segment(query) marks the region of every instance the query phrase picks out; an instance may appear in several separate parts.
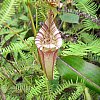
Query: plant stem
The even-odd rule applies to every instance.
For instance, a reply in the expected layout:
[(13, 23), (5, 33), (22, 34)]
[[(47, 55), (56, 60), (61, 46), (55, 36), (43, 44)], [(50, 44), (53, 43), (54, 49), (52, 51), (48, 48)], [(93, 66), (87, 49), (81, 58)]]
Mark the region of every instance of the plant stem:
[(38, 19), (37, 8), (36, 9), (36, 29), (38, 29)]
[(36, 30), (34, 22), (32, 15), (32, 13), (30, 9), (30, 4), (28, 3), (27, 5), (28, 9), (31, 22), (32, 26), (32, 30), (34, 34), (35, 37), (36, 35)]

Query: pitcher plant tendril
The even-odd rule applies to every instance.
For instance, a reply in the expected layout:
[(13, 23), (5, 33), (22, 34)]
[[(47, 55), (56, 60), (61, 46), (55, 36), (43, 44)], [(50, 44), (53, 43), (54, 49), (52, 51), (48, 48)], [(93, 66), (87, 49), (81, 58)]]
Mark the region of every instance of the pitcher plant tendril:
[(56, 26), (54, 22), (54, 15), (52, 11), (50, 10), (48, 14), (47, 20), (45, 22), (42, 27), (39, 31), (36, 37), (35, 42), (36, 45), (38, 49), (38, 52), (39, 54), (42, 67), (48, 79), (51, 80), (53, 79), (53, 74), (54, 64), (56, 60), (58, 49), (61, 47), (62, 43), (61, 35), (60, 35), (59, 31)]

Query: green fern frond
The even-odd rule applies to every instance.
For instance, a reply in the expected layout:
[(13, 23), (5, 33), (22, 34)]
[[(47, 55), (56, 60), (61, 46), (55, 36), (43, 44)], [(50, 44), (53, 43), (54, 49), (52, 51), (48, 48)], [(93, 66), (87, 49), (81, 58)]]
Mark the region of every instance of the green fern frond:
[[(38, 1), (37, 4), (38, 5), (37, 10), (38, 19), (39, 21), (43, 21), (47, 19), (46, 18), (47, 8), (48, 8), (45, 2), (41, 1)], [(44, 10), (44, 8), (45, 8), (45, 9)]]
[(97, 39), (97, 36), (95, 35), (84, 32), (82, 32), (81, 34), (80, 32), (80, 37), (83, 42), (87, 44), (88, 44)]
[(90, 43), (86, 44), (80, 41), (77, 42), (79, 43), (69, 43), (69, 45), (65, 47), (68, 48), (62, 51), (63, 56), (72, 55), (80, 56), (84, 56), (88, 54), (90, 52), (91, 52), (98, 55), (99, 57), (100, 55), (100, 39), (97, 39), (95, 40)]
[(41, 95), (41, 89), (45, 87), (45, 79), (46, 78), (42, 77), (43, 78), (37, 81), (36, 79), (35, 83), (36, 81), (36, 86), (32, 87), (30, 91), (27, 95), (27, 100), (30, 100), (34, 97), (39, 96), (40, 93)]
[[(7, 55), (8, 53), (11, 53), (11, 52), (19, 52), (20, 50), (26, 50), (29, 49), (32, 45), (33, 44), (33, 41), (34, 39), (33, 38), (32, 39), (27, 39), (25, 43), (19, 42), (19, 43), (11, 43), (11, 45), (7, 46), (8, 47), (2, 48), (2, 53), (3, 55)], [(25, 43), (27, 43), (25, 44)]]
[(72, 24), (74, 25), (66, 31), (63, 32), (66, 34), (72, 35), (76, 33), (80, 30), (84, 28), (83, 27), (82, 23), (78, 23), (80, 24), (74, 24), (76, 25)]
[[(98, 37), (97, 36), (92, 34), (84, 33), (82, 32), (80, 35), (82, 41), (86, 44), (91, 44), (93, 41), (98, 40), (97, 42), (99, 42), (96, 44), (100, 44), (99, 43), (100, 40), (96, 38)], [(87, 55), (83, 57), (89, 59), (91, 61), (96, 62), (100, 62), (100, 56), (98, 55), (96, 54), (98, 53), (94, 53), (91, 52), (87, 53)]]
[(97, 54), (99, 57), (100, 55), (100, 39), (97, 39), (92, 42), (88, 44), (88, 46), (89, 48), (87, 49), (90, 49), (92, 53)]
[(15, 14), (16, 10), (17, 9), (14, 9), (19, 7), (19, 4), (20, 0), (4, 0), (2, 7), (0, 11), (0, 25), (4, 24), (7, 20), (10, 20), (8, 19), (12, 17), (10, 16), (13, 16)]
[(23, 93), (21, 92), (28, 93), (30, 91), (31, 87), (26, 84), (22, 83), (18, 83), (17, 85), (16, 83), (15, 91), (18, 93)]
[(84, 29), (85, 30), (98, 29), (100, 29), (100, 25), (98, 25), (92, 21), (87, 19), (86, 19), (83, 21)]
[[(52, 87), (53, 84), (50, 84), (48, 80), (45, 79), (45, 77), (42, 77), (42, 79), (38, 80), (37, 79), (35, 83), (37, 84), (33, 87), (32, 87), (30, 91), (27, 95), (27, 100), (30, 100), (34, 98), (34, 99), (38, 100), (39, 97), (41, 100), (55, 100), (58, 95), (62, 94), (64, 90), (69, 88), (73, 89), (74, 87), (74, 91), (69, 95), (71, 96), (68, 96), (68, 100), (75, 100), (83, 93), (85, 86), (84, 87), (83, 83), (77, 83), (78, 81), (78, 79), (76, 83), (72, 83), (74, 82), (72, 81), (65, 82), (61, 84), (55, 84), (57, 85), (54, 90)], [(47, 84), (48, 82), (48, 86)], [(48, 90), (49, 88), (49, 92)], [(68, 90), (67, 92), (69, 92)]]
[(94, 17), (96, 17), (97, 6), (96, 3), (91, 0), (75, 0), (76, 4), (76, 7), (80, 10)]
[(99, 62), (100, 64), (100, 56), (99, 56), (96, 54), (88, 53), (88, 55), (84, 57), (87, 58), (91, 61), (94, 62)]
[(59, 77), (60, 76), (58, 71), (57, 70), (55, 66), (54, 71), (54, 78), (56, 81)]
[(75, 89), (76, 89), (68, 98), (68, 100), (76, 100), (83, 92), (85, 87), (81, 84), (75, 84), (71, 82), (72, 83), (68, 82), (70, 83), (67, 82), (65, 83), (64, 83), (58, 86), (55, 91), (54, 91), (52, 95), (52, 99), (50, 100), (54, 100), (56, 97), (58, 95), (62, 93), (64, 89), (70, 88), (71, 86), (71, 88), (76, 87)]
[(13, 97), (9, 95), (7, 95), (6, 100), (21, 100), (17, 97)]
[(76, 91), (73, 93), (72, 94), (68, 99), (69, 100), (77, 100), (75, 99), (79, 98), (79, 96), (81, 96), (84, 90), (82, 86), (78, 87), (80, 86), (76, 87)]

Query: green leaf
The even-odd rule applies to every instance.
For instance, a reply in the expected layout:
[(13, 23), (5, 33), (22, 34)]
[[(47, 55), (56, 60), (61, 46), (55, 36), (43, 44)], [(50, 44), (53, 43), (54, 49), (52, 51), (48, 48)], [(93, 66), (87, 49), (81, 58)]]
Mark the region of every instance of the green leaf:
[(61, 20), (65, 22), (74, 23), (78, 23), (79, 21), (79, 16), (75, 14), (67, 13), (63, 13), (63, 15), (60, 15)]
[(100, 75), (100, 68), (95, 65), (92, 64), (85, 61), (79, 57), (75, 56), (65, 56), (67, 57), (63, 57), (62, 60), (59, 58), (57, 60), (57, 68), (59, 72), (61, 75), (62, 76), (66, 79), (69, 80), (69, 79), (73, 79), (73, 81), (76, 81), (78, 75), (79, 80), (82, 79), (83, 79), (86, 85), (86, 86), (95, 91), (99, 93), (100, 93), (100, 77), (99, 79)]
[(10, 17), (10, 19), (6, 21), (9, 26), (10, 26), (10, 25), (15, 27), (18, 26), (19, 26), (18, 21), (18, 19), (16, 18), (11, 19)]
[(29, 18), (27, 16), (23, 15), (21, 15), (19, 19), (20, 19), (27, 22), (29, 21)]

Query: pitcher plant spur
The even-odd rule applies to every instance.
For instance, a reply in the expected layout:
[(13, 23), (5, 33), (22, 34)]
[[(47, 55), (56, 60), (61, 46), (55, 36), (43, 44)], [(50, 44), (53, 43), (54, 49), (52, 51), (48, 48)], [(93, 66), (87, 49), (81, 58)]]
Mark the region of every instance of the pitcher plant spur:
[(36, 37), (35, 42), (36, 45), (38, 49), (38, 51), (40, 58), (42, 66), (43, 69), (48, 79), (51, 80), (53, 79), (53, 76), (54, 64), (56, 60), (58, 49), (61, 47), (62, 43), (61, 35), (60, 35), (59, 31), (56, 26), (54, 22), (54, 15), (52, 11), (50, 9), (47, 19), (40, 30), (39, 31)]

